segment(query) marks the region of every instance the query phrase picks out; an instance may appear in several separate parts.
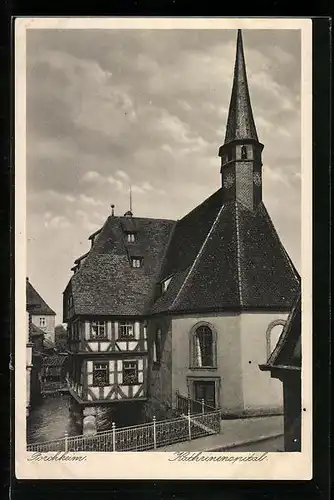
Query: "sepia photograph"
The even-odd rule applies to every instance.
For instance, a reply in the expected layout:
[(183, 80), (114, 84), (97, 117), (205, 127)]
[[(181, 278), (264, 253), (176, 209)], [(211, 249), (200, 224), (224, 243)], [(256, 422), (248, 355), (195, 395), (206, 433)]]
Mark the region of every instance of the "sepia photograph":
[(99, 464), (129, 463), (158, 463), (162, 471), (188, 459), (218, 462), (241, 461), (226, 472), (226, 464), (201, 463), (212, 471), (201, 473), (188, 463), (186, 476), (243, 478), (243, 468), (270, 479), (266, 470), (283, 468), (282, 478), (292, 474), (289, 458), (302, 462), (300, 480), (311, 471), (311, 198), (311, 156), (305, 142), (311, 139), (311, 28), (307, 20), (181, 19), (131, 19), (54, 19), (21, 19), (16, 38), (16, 137), (16, 212), (16, 313), (15, 348), (21, 367), (16, 369), (16, 428), (19, 477), (46, 477), (63, 478), (65, 465), (71, 477), (87, 477), (106, 477)]

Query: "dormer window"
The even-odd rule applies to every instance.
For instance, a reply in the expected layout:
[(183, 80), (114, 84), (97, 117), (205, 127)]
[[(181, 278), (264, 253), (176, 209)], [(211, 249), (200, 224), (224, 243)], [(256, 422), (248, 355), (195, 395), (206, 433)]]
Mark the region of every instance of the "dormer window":
[(140, 258), (132, 258), (132, 262), (131, 260), (132, 266), (134, 268), (138, 268), (142, 267), (142, 259)]
[(169, 277), (169, 278), (163, 281), (162, 284), (162, 293), (166, 292), (167, 289), (172, 279), (172, 277)]
[(131, 243), (135, 242), (135, 234), (133, 233), (127, 233), (127, 242)]

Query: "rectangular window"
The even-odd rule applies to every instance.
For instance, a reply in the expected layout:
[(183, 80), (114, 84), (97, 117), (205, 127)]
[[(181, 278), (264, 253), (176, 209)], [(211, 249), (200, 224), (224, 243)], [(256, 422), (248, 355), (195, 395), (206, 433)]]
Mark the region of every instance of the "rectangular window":
[(131, 243), (135, 242), (135, 234), (133, 233), (127, 233), (127, 240), (130, 244)]
[(122, 338), (133, 338), (134, 336), (134, 323), (126, 321), (121, 321), (119, 324), (119, 337)]
[(103, 386), (108, 386), (109, 384), (109, 375), (108, 364), (106, 363), (94, 363), (93, 366), (93, 385), (96, 386), (102, 387)]
[(93, 339), (103, 339), (107, 338), (107, 335), (106, 322), (102, 322), (96, 321), (98, 322), (92, 322), (90, 325), (90, 338)]
[(123, 361), (123, 384), (130, 385), (134, 385), (138, 384), (138, 365), (137, 361)]
[(46, 325), (46, 318), (44, 317), (40, 317), (39, 322), (40, 327), (45, 327)]
[(135, 268), (140, 268), (142, 264), (142, 259), (140, 258), (132, 258), (132, 267)]

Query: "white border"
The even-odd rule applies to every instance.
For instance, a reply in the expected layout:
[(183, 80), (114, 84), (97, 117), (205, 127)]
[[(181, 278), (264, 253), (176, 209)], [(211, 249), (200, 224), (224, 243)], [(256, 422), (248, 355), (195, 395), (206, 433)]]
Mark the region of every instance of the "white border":
[[(15, 414), (15, 470), (17, 479), (228, 479), (253, 479), (306, 480), (312, 478), (312, 267), (312, 54), (312, 23), (311, 19), (257, 18), (228, 19), (224, 18), (65, 18), (16, 18), (15, 23), (15, 232)], [(26, 278), (26, 132), (26, 29), (57, 29), (248, 29), (288, 29), (301, 30), (302, 48), (302, 114), (301, 118), (302, 134), (302, 325), (303, 338), (302, 345), (302, 406), (307, 410), (302, 413), (302, 453), (270, 453), (267, 460), (262, 462), (227, 463), (223, 462), (181, 462), (168, 460), (175, 456), (171, 453), (163, 452), (127, 453), (87, 453), (87, 459), (82, 462), (34, 462), (28, 460), (32, 453), (26, 452), (26, 419), (25, 415), (26, 393), (26, 318), (25, 314), (26, 302), (25, 282)], [(220, 452), (209, 454), (220, 456)], [(234, 453), (236, 457), (243, 453)]]

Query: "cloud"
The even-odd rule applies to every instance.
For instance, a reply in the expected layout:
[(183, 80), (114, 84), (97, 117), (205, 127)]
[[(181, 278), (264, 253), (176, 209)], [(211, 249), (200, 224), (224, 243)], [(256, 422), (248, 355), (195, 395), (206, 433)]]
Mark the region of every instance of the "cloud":
[(69, 227), (70, 226), (70, 222), (67, 218), (63, 216), (57, 215), (58, 216), (50, 217), (46, 217), (45, 223), (44, 224), (46, 228), (60, 229)]
[[(88, 234), (97, 229), (110, 213), (110, 203), (115, 204), (116, 214), (123, 214), (128, 208), (130, 182), (132, 187), (134, 212), (137, 216), (180, 218), (220, 187), (220, 162), (218, 150), (224, 139), (226, 120), (230, 99), (235, 52), (235, 30), (199, 30), (29, 30), (27, 41), (27, 222), (30, 241), (28, 267), (38, 282), (43, 282), (60, 311), (62, 287), (66, 284), (73, 260), (88, 249)], [(295, 30), (244, 30), (245, 54), (254, 116), (260, 139), (263, 145), (264, 198), (283, 239), (296, 264), (300, 254), (300, 241), (297, 227), (300, 222), (300, 69), (300, 33)], [(58, 274), (48, 284), (44, 278), (56, 266)], [(286, 205), (295, 216), (284, 222)]]
[(94, 171), (88, 171), (83, 175), (82, 180), (85, 182), (89, 182), (98, 180), (100, 178), (100, 174), (98, 172)]
[(101, 206), (104, 204), (99, 200), (97, 200), (91, 197), (87, 196), (84, 194), (80, 194), (80, 201), (86, 204), (87, 204), (95, 206)]

